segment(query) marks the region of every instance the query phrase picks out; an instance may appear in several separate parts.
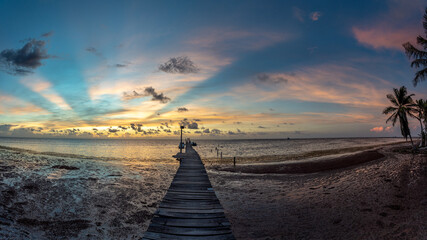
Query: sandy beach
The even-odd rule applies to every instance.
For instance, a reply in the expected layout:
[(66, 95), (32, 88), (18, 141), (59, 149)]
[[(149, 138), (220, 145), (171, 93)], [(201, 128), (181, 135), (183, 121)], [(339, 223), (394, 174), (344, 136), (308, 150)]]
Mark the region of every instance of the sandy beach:
[(175, 160), (156, 162), (122, 162), (93, 159), (70, 158), (37, 154), (29, 151), (0, 149), (0, 239), (139, 239), (146, 230), (154, 212), (169, 186), (178, 166)]
[[(383, 147), (376, 153), (361, 153), (354, 155), (360, 157), (378, 155), (378, 159), (345, 168), (306, 174), (263, 174), (261, 170), (269, 172), (280, 172), (281, 167), (287, 164), (278, 164), (237, 167), (236, 172), (218, 171), (218, 167), (211, 167), (209, 173), (211, 181), (232, 225), (233, 232), (237, 239), (427, 239), (427, 163), (427, 157), (426, 153), (412, 155), (409, 148), (405, 145)], [(284, 172), (289, 172), (288, 166), (282, 168)], [(222, 167), (221, 170), (231, 170), (231, 167)], [(258, 173), (239, 173), (239, 170)], [(345, 157), (351, 160), (358, 159), (353, 156)], [(340, 158), (331, 160), (340, 163)]]
[[(236, 239), (425, 239), (427, 233), (425, 212), (427, 208), (427, 155), (421, 153), (413, 155), (408, 151), (407, 144), (387, 146), (379, 149), (349, 154), (333, 158), (324, 158), (311, 165), (302, 161), (298, 166), (306, 166), (300, 169), (288, 164), (279, 163), (238, 165), (236, 169), (227, 165), (208, 165), (209, 177), (231, 223)], [(29, 151), (1, 148), (0, 156), (0, 239), (139, 239), (148, 227), (152, 216), (167, 190), (178, 166), (175, 160), (137, 162), (96, 159), (84, 159), (76, 157), (39, 154)], [(329, 170), (331, 164), (342, 168)], [(293, 169), (298, 173), (289, 173)]]

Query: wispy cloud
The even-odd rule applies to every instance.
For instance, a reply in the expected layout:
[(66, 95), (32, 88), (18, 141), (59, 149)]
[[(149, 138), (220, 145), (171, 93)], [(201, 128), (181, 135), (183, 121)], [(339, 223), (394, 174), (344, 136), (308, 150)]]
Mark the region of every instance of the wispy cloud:
[[(304, 68), (290, 73), (265, 73), (256, 76), (255, 81), (235, 88), (233, 93), (236, 97), (242, 95), (258, 101), (269, 101), (277, 99), (292, 99), (313, 102), (335, 103), (356, 106), (374, 107), (383, 106), (387, 103), (384, 97), (387, 91), (384, 85), (385, 80), (376, 77), (354, 68), (334, 65), (320, 65), (322, 66)], [(279, 86), (278, 83), (286, 83)], [(258, 84), (263, 82), (263, 85)]]
[(101, 58), (104, 58), (103, 54), (97, 49), (94, 47), (89, 47), (85, 49), (86, 51), (91, 53)]
[(303, 22), (304, 22), (305, 18), (304, 19), (305, 14), (304, 11), (297, 7), (293, 7), (292, 9), (293, 11), (293, 15), (298, 21)]
[(44, 38), (52, 36), (54, 33), (55, 32), (52, 31), (44, 33), (40, 36), (42, 37), (46, 37)]
[[(418, 35), (423, 32), (421, 21), (424, 7), (425, 7), (425, 2), (417, 0), (412, 1), (387, 1), (389, 10), (382, 14), (379, 14), (377, 19), (372, 19), (366, 24), (359, 24), (352, 27), (352, 31), (357, 41), (366, 46), (376, 49), (394, 49), (403, 51), (402, 44), (413, 39)], [(419, 11), (419, 15), (415, 15), (413, 14)]]
[(52, 84), (49, 82), (40, 78), (29, 78), (25, 77), (20, 80), (21, 83), (31, 89), (31, 90), (40, 94), (44, 97), (51, 102), (55, 104), (59, 107), (64, 110), (71, 110), (71, 108), (68, 104), (56, 91), (52, 89)]

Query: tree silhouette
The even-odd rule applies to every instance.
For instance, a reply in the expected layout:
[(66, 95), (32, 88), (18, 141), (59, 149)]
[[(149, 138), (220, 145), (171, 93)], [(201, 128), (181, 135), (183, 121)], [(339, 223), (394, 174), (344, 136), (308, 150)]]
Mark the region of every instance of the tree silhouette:
[(387, 94), (387, 98), (389, 99), (392, 104), (392, 106), (387, 107), (383, 110), (383, 114), (389, 115), (391, 112), (391, 115), (386, 121), (387, 124), (391, 120), (393, 127), (398, 119), (400, 124), (401, 134), (407, 139), (408, 135), (412, 145), (414, 147), (411, 135), (408, 121), (407, 114), (412, 114), (413, 110), (414, 103), (412, 99), (413, 94), (407, 95), (407, 90), (405, 86), (403, 86), (399, 89), (393, 88), (394, 94)]
[[(414, 60), (411, 63), (411, 67), (414, 67), (421, 70), (417, 71), (413, 80), (414, 87), (415, 86), (420, 82), (425, 80), (427, 76), (427, 52), (425, 51), (427, 48), (427, 39), (419, 35), (417, 38), (417, 43), (422, 46), (423, 50), (420, 50), (415, 47), (409, 42), (404, 43), (403, 46), (405, 48), (405, 52), (409, 58)], [(427, 7), (425, 10), (423, 25), (426, 37), (427, 37)]]

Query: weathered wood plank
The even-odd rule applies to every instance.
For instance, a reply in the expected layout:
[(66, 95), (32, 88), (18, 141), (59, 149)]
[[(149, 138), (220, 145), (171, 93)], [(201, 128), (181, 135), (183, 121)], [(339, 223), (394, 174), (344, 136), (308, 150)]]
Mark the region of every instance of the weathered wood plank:
[(229, 239), (234, 239), (231, 229), (231, 226), (224, 213), (224, 211), (210, 183), (207, 173), (198, 153), (192, 147), (187, 144), (186, 153), (180, 154), (180, 166), (166, 194), (155, 213), (153, 218), (147, 231), (144, 235), (143, 239), (204, 239), (212, 240)]

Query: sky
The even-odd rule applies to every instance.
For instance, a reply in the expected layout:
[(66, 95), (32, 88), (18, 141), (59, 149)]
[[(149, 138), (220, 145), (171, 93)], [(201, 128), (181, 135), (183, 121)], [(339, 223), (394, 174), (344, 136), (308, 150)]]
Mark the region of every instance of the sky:
[[(385, 95), (404, 84), (416, 99), (427, 99), (427, 80), (414, 87), (411, 82), (417, 69), (412, 68), (402, 46), (406, 42), (416, 43), (416, 35), (425, 36), (422, 26), (422, 18), (427, 1), (371, 1), (120, 1), (22, 1), (0, 0), (0, 136), (22, 137), (119, 138), (175, 138), (183, 124), (186, 136), (195, 138), (278, 138), (355, 137), (385, 137), (400, 136), (399, 127), (387, 123), (382, 111), (389, 103)], [(419, 134), (420, 128), (417, 120), (411, 120), (410, 125), (413, 135)]]

